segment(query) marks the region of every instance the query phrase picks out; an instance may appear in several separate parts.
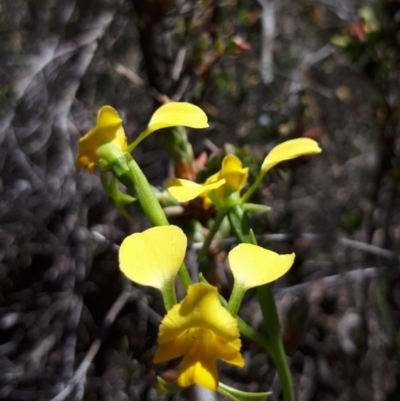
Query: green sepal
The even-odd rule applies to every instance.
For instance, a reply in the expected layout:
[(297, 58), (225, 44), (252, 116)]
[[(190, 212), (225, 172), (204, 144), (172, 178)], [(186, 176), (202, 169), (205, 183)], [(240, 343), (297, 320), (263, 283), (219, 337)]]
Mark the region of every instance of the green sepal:
[(159, 376), (157, 376), (157, 381), (156, 388), (160, 391), (164, 393), (173, 393), (178, 392), (183, 390), (182, 388), (178, 386), (175, 382), (168, 382), (163, 379)]
[(118, 180), (113, 176), (109, 182), (107, 176), (108, 172), (103, 170), (100, 174), (101, 182), (104, 189), (107, 193), (113, 200), (115, 204), (118, 211), (133, 224), (134, 221), (126, 210), (124, 205), (132, 203), (137, 199), (129, 195), (121, 192), (120, 193), (118, 186)]
[(257, 204), (250, 203), (246, 203), (242, 205), (242, 206), (245, 211), (253, 213), (266, 213), (271, 211), (272, 209), (270, 206)]
[(97, 164), (98, 167), (103, 169), (107, 169), (108, 171), (109, 167), (109, 163), (104, 159), (100, 159)]
[(221, 211), (225, 209), (223, 204), (222, 204), (218, 198), (215, 194), (214, 191), (209, 191), (207, 194), (209, 198), (213, 204), (216, 208), (216, 209), (221, 210)]
[(229, 210), (228, 216), (230, 223), (235, 235), (239, 240), (241, 242), (245, 243), (249, 243), (249, 227), (248, 220), (246, 214), (241, 205), (239, 205)]
[(158, 136), (160, 135), (163, 147), (172, 161), (175, 166), (182, 162), (182, 161), (189, 166), (193, 166), (192, 165), (194, 158), (193, 149), (189, 141), (187, 136), (185, 127), (181, 126), (174, 127), (170, 127), (159, 130)]
[(253, 229), (250, 229), (249, 234), (249, 243), (254, 245), (258, 245), (257, 240), (254, 233)]
[(265, 399), (273, 393), (269, 392), (264, 392), (254, 393), (241, 391), (226, 385), (220, 382), (218, 387), (217, 392), (231, 400), (236, 401), (261, 401)]
[[(267, 398), (272, 392), (267, 392), (253, 393), (241, 391), (226, 385), (220, 382), (217, 389), (218, 393), (234, 401), (261, 401)], [(160, 392), (167, 393), (174, 393), (184, 390), (180, 387), (174, 382), (168, 382), (163, 379), (159, 376), (157, 376), (157, 383), (156, 387)]]
[(127, 186), (124, 181), (124, 180), (128, 179), (129, 175), (129, 171), (128, 160), (127, 162), (125, 155), (127, 154), (125, 154), (120, 157), (114, 160), (112, 164), (110, 164), (111, 170), (116, 177), (123, 183)]
[(168, 191), (154, 186), (150, 186), (155, 196), (163, 208), (167, 207), (180, 205), (180, 204), (176, 199), (172, 197)]

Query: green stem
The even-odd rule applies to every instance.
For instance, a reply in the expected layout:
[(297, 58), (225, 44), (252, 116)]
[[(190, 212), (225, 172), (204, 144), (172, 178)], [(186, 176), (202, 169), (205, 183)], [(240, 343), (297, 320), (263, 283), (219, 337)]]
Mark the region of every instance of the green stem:
[(230, 297), (228, 302), (227, 309), (232, 315), (232, 316), (236, 317), (243, 299), (243, 297), (246, 291), (244, 288), (235, 281), (233, 287)]
[(266, 173), (262, 171), (261, 170), (255, 181), (246, 192), (242, 197), (241, 200), (242, 203), (245, 203), (253, 193), (258, 187), (260, 184)]
[(190, 276), (186, 265), (185, 262), (183, 262), (179, 270), (178, 274), (181, 281), (186, 290), (188, 289), (188, 288), (192, 283), (191, 277)]
[(222, 223), (226, 215), (227, 214), (222, 212), (217, 215), (217, 216), (211, 228), (209, 233), (206, 238), (200, 251), (198, 255), (197, 260), (200, 260), (204, 258), (207, 254), (211, 243), (214, 237)]
[(264, 322), (268, 335), (268, 341), (274, 350), (275, 357), (274, 359), (280, 380), (283, 393), (283, 401), (294, 401), (294, 390), (291, 373), (287, 361), (280, 330), (280, 324), (272, 291), (270, 286), (267, 284), (257, 288), (257, 293), (264, 318)]
[(163, 297), (164, 305), (167, 311), (169, 311), (173, 306), (177, 304), (177, 300), (175, 290), (174, 284), (174, 280), (170, 280), (172, 281), (167, 282), (163, 288), (161, 292)]
[[(264, 325), (267, 335), (266, 339), (269, 344), (269, 348), (274, 350), (272, 356), (276, 366), (281, 384), (284, 401), (294, 401), (294, 388), (291, 373), (287, 361), (280, 330), (280, 324), (272, 291), (269, 285), (264, 285), (257, 288), (257, 293), (264, 320)], [(246, 216), (242, 208), (236, 207), (229, 211), (228, 215), (236, 236), (242, 242), (246, 243), (257, 244), (255, 237), (249, 229), (245, 220)]]
[(274, 349), (268, 340), (269, 339), (254, 329), (241, 318), (238, 316), (236, 316), (240, 333), (244, 336), (258, 344), (266, 350), (268, 354), (272, 359), (276, 366), (275, 360), (276, 358), (276, 353)]
[(127, 151), (129, 153), (130, 153), (148, 136), (152, 133), (150, 130), (150, 133), (147, 129), (141, 133), (134, 141), (134, 142), (129, 145)]

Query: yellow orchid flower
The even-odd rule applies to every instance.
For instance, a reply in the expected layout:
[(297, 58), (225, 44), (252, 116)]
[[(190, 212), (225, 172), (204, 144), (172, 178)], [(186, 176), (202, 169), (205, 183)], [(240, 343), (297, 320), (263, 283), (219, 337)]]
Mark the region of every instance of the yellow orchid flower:
[(217, 389), (219, 380), (216, 364), (216, 358), (243, 368), (245, 361), (240, 353), (241, 343), (236, 319), (219, 303), (217, 289), (209, 284), (200, 283), (191, 285), (185, 298), (171, 309), (164, 318), (160, 326), (158, 338), (159, 347), (154, 358), (154, 363), (160, 363), (183, 356), (178, 373), (177, 384), (181, 387), (187, 387), (195, 384), (200, 385), (214, 391)]
[(290, 140), (283, 142), (272, 149), (266, 157), (263, 162), (261, 169), (264, 174), (277, 164), (283, 161), (291, 160), (300, 156), (318, 154), (322, 151), (317, 142), (309, 138), (298, 138), (296, 139)]
[[(183, 202), (191, 200), (199, 196), (204, 196), (206, 208), (212, 201), (218, 209), (229, 208), (239, 197), (239, 193), (243, 188), (247, 181), (248, 173), (248, 168), (243, 168), (240, 160), (234, 154), (229, 154), (223, 160), (221, 170), (208, 178), (204, 184), (197, 184), (187, 180), (181, 179), (173, 179), (167, 181), (166, 186), (171, 195), (176, 198), (179, 202)], [(234, 198), (237, 193), (237, 199)]]
[(133, 234), (124, 239), (119, 250), (119, 262), (121, 271), (131, 280), (139, 284), (153, 287), (158, 289), (164, 291), (174, 279), (183, 261), (186, 250), (187, 243), (187, 239), (181, 228), (171, 225), (166, 226), (160, 226), (151, 228), (143, 232)]
[(219, 204), (223, 205), (227, 203), (228, 198), (234, 193), (239, 194), (247, 182), (249, 168), (243, 168), (242, 163), (239, 158), (232, 154), (225, 156), (222, 162), (222, 166), (221, 170), (207, 179), (205, 184), (209, 184), (218, 180), (225, 179), (226, 183), (213, 191), (213, 193)]
[(190, 103), (184, 102), (170, 102), (163, 105), (154, 112), (145, 131), (140, 134), (138, 138), (130, 145), (128, 151), (132, 151), (137, 145), (153, 132), (160, 129), (177, 126), (183, 126), (200, 129), (201, 128), (208, 128), (208, 120), (206, 115), (202, 109)]
[(228, 257), (230, 265), (235, 281), (241, 288), (245, 290), (275, 281), (286, 273), (294, 263), (295, 253), (281, 255), (269, 250), (256, 245), (243, 243), (230, 250)]
[(122, 122), (123, 121), (115, 109), (110, 106), (103, 106), (99, 112), (95, 126), (83, 137), (79, 141), (79, 154), (76, 163), (76, 168), (86, 167), (89, 173), (92, 174), (95, 166), (102, 158), (109, 162), (123, 155), (127, 148), (127, 141)]

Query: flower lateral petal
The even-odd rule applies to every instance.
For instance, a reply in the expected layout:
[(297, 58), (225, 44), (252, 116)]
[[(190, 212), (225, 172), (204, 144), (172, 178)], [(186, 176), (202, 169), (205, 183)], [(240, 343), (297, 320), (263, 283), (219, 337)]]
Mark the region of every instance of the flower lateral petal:
[(188, 348), (190, 345), (186, 336), (180, 336), (170, 341), (159, 345), (153, 359), (154, 364), (161, 363), (170, 360), (175, 359), (183, 355), (187, 352)]
[(245, 361), (240, 352), (241, 344), (240, 338), (232, 342), (226, 342), (217, 337), (214, 341), (213, 348), (214, 353), (218, 359), (223, 361), (234, 365), (239, 367), (243, 367), (245, 365)]
[(290, 254), (280, 255), (274, 252), (252, 244), (240, 244), (231, 250), (228, 256), (231, 269), (235, 279), (243, 288), (248, 289), (272, 282), (284, 275), (294, 263), (295, 253)]
[(207, 117), (203, 110), (193, 104), (185, 102), (171, 102), (163, 105), (155, 111), (151, 118), (146, 131), (149, 133), (164, 128), (176, 126), (184, 126), (192, 128), (207, 128), (208, 124)]
[(217, 188), (221, 186), (225, 183), (225, 178), (209, 184), (198, 184), (194, 182), (188, 180), (182, 179), (171, 179), (166, 182), (166, 186), (171, 195), (180, 202), (184, 202), (192, 200), (201, 195), (209, 191)]
[(176, 226), (170, 225), (151, 228), (141, 233), (133, 234), (124, 239), (120, 247), (119, 256), (120, 269), (128, 278), (136, 283), (153, 287), (162, 290), (165, 284), (174, 279), (183, 261), (186, 250), (187, 242), (187, 238), (181, 229)]
[(277, 164), (283, 161), (291, 160), (300, 156), (311, 155), (320, 153), (322, 150), (319, 146), (317, 142), (309, 138), (296, 138), (298, 139), (289, 140), (282, 143), (274, 147), (266, 157), (262, 165), (261, 170), (265, 173)]

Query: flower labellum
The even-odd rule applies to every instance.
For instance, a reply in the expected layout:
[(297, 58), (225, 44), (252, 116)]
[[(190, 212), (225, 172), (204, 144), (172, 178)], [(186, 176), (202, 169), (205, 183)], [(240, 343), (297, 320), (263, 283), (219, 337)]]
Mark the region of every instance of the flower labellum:
[(186, 387), (196, 384), (214, 391), (217, 389), (219, 381), (216, 363), (216, 358), (243, 368), (245, 361), (240, 353), (241, 343), (236, 319), (219, 303), (217, 288), (205, 283), (198, 283), (190, 286), (186, 297), (171, 309), (164, 318), (160, 326), (158, 338), (159, 347), (154, 358), (154, 363), (160, 363), (183, 356), (178, 373), (177, 384), (181, 387)]
[(217, 188), (221, 186), (225, 183), (225, 179), (220, 180), (210, 183), (198, 184), (194, 182), (188, 180), (182, 179), (171, 179), (167, 181), (166, 186), (171, 195), (175, 198), (180, 202), (185, 202), (193, 199), (207, 192)]

